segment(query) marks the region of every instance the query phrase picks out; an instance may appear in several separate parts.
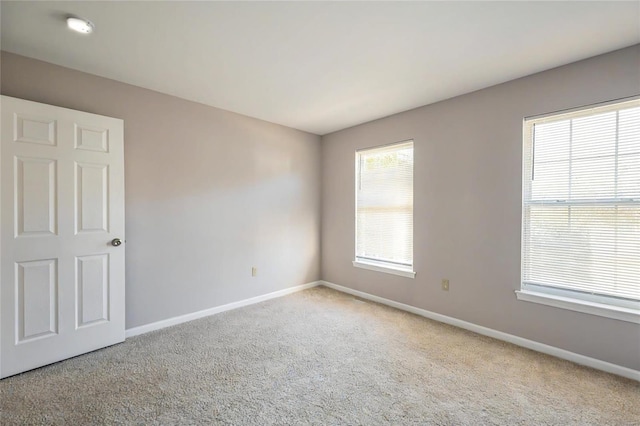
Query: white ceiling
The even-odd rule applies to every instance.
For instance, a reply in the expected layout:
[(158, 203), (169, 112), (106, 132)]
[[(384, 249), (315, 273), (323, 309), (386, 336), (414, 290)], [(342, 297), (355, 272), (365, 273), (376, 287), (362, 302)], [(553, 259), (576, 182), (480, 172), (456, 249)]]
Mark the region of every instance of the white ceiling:
[[(256, 2), (62, 2), (1, 1), (1, 47), (5, 50), (322, 135), (344, 128), (640, 42), (640, 1), (620, 2)], [(68, 13), (88, 18), (96, 24), (96, 33), (84, 37), (66, 29), (64, 19)]]

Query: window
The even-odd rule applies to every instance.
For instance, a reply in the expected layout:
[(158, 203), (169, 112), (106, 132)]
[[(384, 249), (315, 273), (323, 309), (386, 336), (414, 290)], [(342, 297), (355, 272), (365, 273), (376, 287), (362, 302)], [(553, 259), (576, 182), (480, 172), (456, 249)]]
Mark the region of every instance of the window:
[(414, 277), (413, 266), (413, 140), (370, 149), (356, 151), (356, 249), (354, 266), (410, 277)]
[(526, 119), (524, 123), (522, 265), (522, 284), (517, 298), (640, 323), (640, 100), (636, 99), (538, 118)]

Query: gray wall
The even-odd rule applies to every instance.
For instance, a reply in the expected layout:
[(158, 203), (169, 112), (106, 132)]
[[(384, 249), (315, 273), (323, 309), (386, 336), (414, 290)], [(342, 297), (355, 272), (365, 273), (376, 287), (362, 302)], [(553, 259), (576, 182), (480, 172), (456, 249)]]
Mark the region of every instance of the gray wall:
[[(319, 279), (320, 171), (320, 138), (314, 135), (129, 85), (3, 52), (1, 67), (1, 93), (10, 96), (125, 119), (126, 247), (126, 312), (128, 328), (268, 293)], [(251, 266), (259, 268), (257, 277), (251, 278)]]
[[(514, 290), (519, 288), (520, 270), (522, 121), (524, 117), (640, 94), (640, 44), (632, 47), (534, 75), (334, 133), (323, 137), (322, 275), (324, 280), (602, 360), (640, 370), (640, 325), (515, 300)], [(415, 140), (414, 203), (414, 246), (415, 280), (354, 268), (351, 263), (354, 257), (354, 150), (411, 138)], [(440, 279), (450, 278), (450, 292), (440, 290)]]

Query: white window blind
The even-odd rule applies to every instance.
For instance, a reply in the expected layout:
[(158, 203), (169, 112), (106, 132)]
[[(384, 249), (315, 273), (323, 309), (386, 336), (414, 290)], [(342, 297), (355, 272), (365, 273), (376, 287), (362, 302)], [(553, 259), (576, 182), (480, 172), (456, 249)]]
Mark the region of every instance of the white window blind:
[(538, 291), (553, 290), (570, 290), (577, 299), (587, 295), (605, 296), (606, 303), (617, 304), (640, 300), (640, 100), (633, 100), (535, 119), (525, 120), (524, 129), (523, 199), (522, 288)]
[(361, 150), (356, 153), (356, 261), (379, 263), (389, 267), (411, 270), (413, 265), (413, 140), (371, 149)]

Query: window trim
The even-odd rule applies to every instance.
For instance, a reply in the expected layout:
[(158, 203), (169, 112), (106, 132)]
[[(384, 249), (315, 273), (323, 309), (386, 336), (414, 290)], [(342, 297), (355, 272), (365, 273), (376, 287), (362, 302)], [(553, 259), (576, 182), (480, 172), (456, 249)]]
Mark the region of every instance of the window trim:
[(550, 292), (542, 292), (522, 289), (515, 291), (517, 300), (535, 303), (564, 309), (608, 318), (633, 323), (640, 324), (640, 302), (637, 303), (638, 309), (630, 308), (609, 304), (604, 296), (601, 302), (590, 301), (577, 298), (572, 294), (576, 291), (567, 290), (568, 295), (564, 296), (557, 295)]
[(640, 100), (640, 94), (627, 97), (619, 98), (594, 104), (583, 105), (577, 107), (524, 117), (523, 122), (523, 126), (528, 121), (536, 120), (539, 123), (543, 123), (551, 121), (557, 121), (570, 116), (575, 117), (591, 115), (595, 109), (603, 109), (604, 112), (607, 106), (611, 110), (617, 110), (616, 105), (619, 104)]
[(385, 273), (415, 279), (416, 273), (413, 268), (409, 268), (391, 267), (389, 263), (379, 263), (372, 261), (365, 261), (358, 258), (352, 262), (354, 267), (374, 271), (381, 272)]
[[(611, 296), (584, 293), (577, 290), (549, 287), (528, 283), (524, 279), (524, 234), (525, 230), (524, 221), (524, 211), (527, 180), (524, 148), (527, 140), (532, 137), (531, 130), (534, 126), (527, 124), (532, 121), (539, 123), (562, 120), (568, 117), (572, 118), (592, 115), (596, 108), (601, 112), (609, 110), (617, 110), (619, 104), (640, 100), (640, 94), (590, 105), (533, 116), (525, 117), (522, 122), (523, 136), (522, 169), (521, 236), (521, 273), (519, 287), (515, 292), (517, 300), (535, 303), (627, 322), (640, 324), (640, 300), (622, 299)], [(636, 200), (619, 199), (616, 203), (636, 202)], [(564, 202), (568, 205), (576, 203), (580, 205), (580, 201)], [(613, 200), (588, 200), (592, 203)]]
[[(370, 147), (355, 149), (354, 192), (354, 259), (351, 264), (357, 268), (400, 276), (414, 279), (416, 275), (414, 268), (414, 261), (413, 257), (414, 253), (412, 253), (411, 265), (402, 265), (397, 263), (380, 261), (373, 259), (367, 259), (357, 256), (358, 232), (357, 225), (358, 203), (358, 166), (359, 164), (358, 159), (361, 152), (389, 147), (396, 145), (411, 144), (415, 154), (415, 142), (413, 138), (403, 140)], [(413, 179), (415, 184), (415, 175), (413, 175)], [(413, 207), (412, 209), (412, 220), (413, 218)]]

